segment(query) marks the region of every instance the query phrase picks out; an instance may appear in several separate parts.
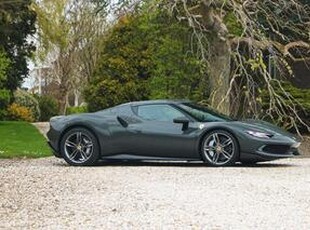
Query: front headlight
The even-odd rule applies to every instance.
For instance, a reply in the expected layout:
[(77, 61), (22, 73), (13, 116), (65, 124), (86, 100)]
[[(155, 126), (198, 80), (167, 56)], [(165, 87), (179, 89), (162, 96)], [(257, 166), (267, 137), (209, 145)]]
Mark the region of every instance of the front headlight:
[(301, 144), (301, 142), (296, 142), (298, 143), (293, 144), (291, 147), (295, 148), (299, 148)]
[(264, 132), (254, 131), (249, 130), (247, 131), (246, 132), (246, 133), (252, 136), (260, 138), (271, 138), (273, 135), (269, 133)]

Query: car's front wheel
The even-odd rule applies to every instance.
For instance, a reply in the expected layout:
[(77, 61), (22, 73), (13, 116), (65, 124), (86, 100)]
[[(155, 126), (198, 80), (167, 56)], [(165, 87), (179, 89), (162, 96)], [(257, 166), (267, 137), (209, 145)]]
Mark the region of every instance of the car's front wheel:
[(97, 140), (93, 133), (88, 130), (84, 128), (73, 128), (64, 134), (60, 144), (62, 156), (68, 164), (76, 166), (82, 166), (91, 165), (95, 164), (98, 160), (100, 155), (99, 149), (99, 145)]
[(202, 141), (201, 150), (201, 154), (203, 159), (208, 165), (215, 166), (222, 166), (233, 165), (236, 161), (239, 155), (239, 148), (238, 143), (235, 137), (230, 133), (226, 131), (222, 130), (214, 130), (206, 135)]

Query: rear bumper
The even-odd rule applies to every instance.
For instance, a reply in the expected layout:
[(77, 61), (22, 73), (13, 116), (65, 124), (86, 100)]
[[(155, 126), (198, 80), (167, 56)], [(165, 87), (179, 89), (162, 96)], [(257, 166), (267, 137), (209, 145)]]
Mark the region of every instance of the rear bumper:
[(59, 142), (60, 132), (57, 130), (56, 130), (54, 126), (50, 125), (50, 128), (48, 132), (47, 131), (47, 135), (48, 141), (47, 142), (50, 147), (51, 148), (53, 153), (56, 156), (54, 157), (62, 158), (61, 153), (60, 155)]
[(48, 144), (52, 150), (53, 153), (55, 157), (60, 158), (62, 158), (61, 154), (59, 152), (54, 144), (51, 143), (53, 142), (47, 141)]

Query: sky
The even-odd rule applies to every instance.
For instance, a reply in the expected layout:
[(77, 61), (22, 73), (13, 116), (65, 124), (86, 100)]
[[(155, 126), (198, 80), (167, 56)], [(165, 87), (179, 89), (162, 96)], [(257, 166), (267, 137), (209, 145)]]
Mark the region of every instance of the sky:
[(35, 66), (33, 62), (34, 61), (29, 60), (28, 63), (29, 72), (29, 76), (28, 77), (24, 79), (24, 81), (22, 85), (23, 88), (27, 88), (29, 89), (33, 87), (34, 85), (34, 83), (33, 70)]

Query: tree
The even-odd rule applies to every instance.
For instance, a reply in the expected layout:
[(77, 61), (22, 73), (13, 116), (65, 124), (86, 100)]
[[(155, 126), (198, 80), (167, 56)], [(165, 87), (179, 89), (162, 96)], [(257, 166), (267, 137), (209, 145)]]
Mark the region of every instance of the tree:
[[(279, 95), (274, 88), (282, 88), (279, 80), (269, 73), (267, 63), (268, 56), (273, 58), (275, 67), (284, 75), (291, 75), (290, 63), (299, 60), (304, 61), (309, 60), (309, 51), (310, 11), (309, 0), (285, 0), (281, 1), (263, 0), (259, 1), (253, 0), (242, 1), (238, 0), (197, 0), (193, 1), (181, 0), (153, 0), (149, 12), (159, 9), (168, 9), (182, 21), (186, 21), (191, 29), (198, 45), (197, 50), (202, 63), (208, 67), (205, 76), (209, 79), (212, 92), (209, 99), (211, 106), (225, 113), (231, 113), (235, 111), (244, 111), (243, 115), (259, 116), (260, 112), (259, 90), (263, 88), (267, 89), (270, 97), (269, 108), (264, 112), (271, 117), (275, 116), (291, 120), (291, 125), (296, 127), (296, 120), (303, 122), (298, 115), (292, 103), (286, 103), (287, 99), (293, 102), (295, 100), (285, 93)], [(145, 5), (144, 1), (130, 1), (130, 4), (134, 3), (138, 6)], [(231, 95), (243, 95), (235, 99), (231, 101)], [(236, 89), (237, 93), (233, 94)]]
[(207, 81), (204, 77), (205, 68), (204, 67), (193, 51), (194, 47), (198, 44), (191, 43), (191, 29), (184, 23), (178, 21), (176, 17), (171, 16), (168, 11), (160, 10), (151, 13), (142, 8), (141, 13), (143, 20), (140, 25), (145, 28), (145, 32), (148, 36), (151, 50), (151, 54), (152, 64), (150, 69), (151, 75), (149, 82), (150, 82), (150, 98), (154, 99), (158, 98), (161, 99), (165, 98), (176, 99), (185, 98), (197, 101), (201, 101), (205, 99), (209, 93), (207, 85)]
[(108, 107), (128, 101), (150, 99), (169, 98), (173, 99), (180, 98), (187, 98), (201, 101), (208, 92), (201, 89), (205, 87), (203, 71), (199, 61), (196, 57), (194, 53), (190, 51), (190, 44), (191, 32), (187, 25), (170, 16), (167, 11), (156, 11), (151, 14), (141, 9), (141, 11), (126, 15), (120, 18), (103, 39), (102, 47), (100, 47), (100, 51), (101, 57), (96, 68), (95, 74), (86, 91), (86, 100), (91, 110), (97, 110)]
[(105, 19), (95, 14), (93, 6), (89, 1), (82, 1), (62, 0), (56, 1), (44, 0), (32, 5), (38, 16), (38, 20), (39, 48), (36, 56), (39, 66), (43, 64), (50, 67), (50, 78), (59, 85), (58, 90), (60, 109), (61, 113), (65, 114), (65, 110), (69, 104), (69, 95), (72, 94), (76, 97), (77, 102), (83, 86), (89, 79), (97, 59), (97, 51), (98, 37), (103, 33), (105, 26)]
[(32, 53), (35, 49), (35, 48), (32, 42), (29, 42), (29, 36), (32, 36), (35, 32), (35, 27), (36, 15), (34, 11), (29, 8), (31, 0), (5, 0), (0, 2), (0, 48), (5, 52), (6, 56), (10, 61), (10, 64), (6, 71), (6, 79), (3, 83), (4, 87), (12, 91), (16, 89), (19, 85), (20, 86), (23, 80), (28, 74), (27, 62), (27, 58), (31, 57)]
[(5, 89), (4, 86), (5, 83), (7, 78), (7, 70), (10, 64), (10, 61), (4, 51), (0, 49), (0, 119), (2, 119), (4, 118), (6, 114), (6, 110), (8, 105), (10, 101), (10, 94), (9, 90)]
[(10, 64), (10, 60), (7, 57), (4, 51), (0, 49), (0, 120), (4, 118), (6, 115), (6, 111), (7, 107), (10, 102), (10, 92), (4, 88), (4, 83), (6, 82), (7, 76), (7, 70)]
[(100, 58), (96, 67), (93, 78), (85, 92), (86, 100), (88, 103), (91, 111), (107, 107), (127, 101), (147, 99), (149, 93), (147, 85), (147, 80), (150, 76), (149, 72), (150, 60), (148, 45), (148, 41), (144, 32), (138, 28), (138, 20), (134, 20), (131, 16), (123, 16), (114, 27), (112, 27), (107, 36), (102, 38), (104, 40), (100, 49)]
[(4, 82), (6, 81), (7, 77), (7, 70), (10, 64), (10, 60), (7, 57), (7, 56), (3, 50), (0, 50), (0, 88), (1, 90), (4, 86)]

